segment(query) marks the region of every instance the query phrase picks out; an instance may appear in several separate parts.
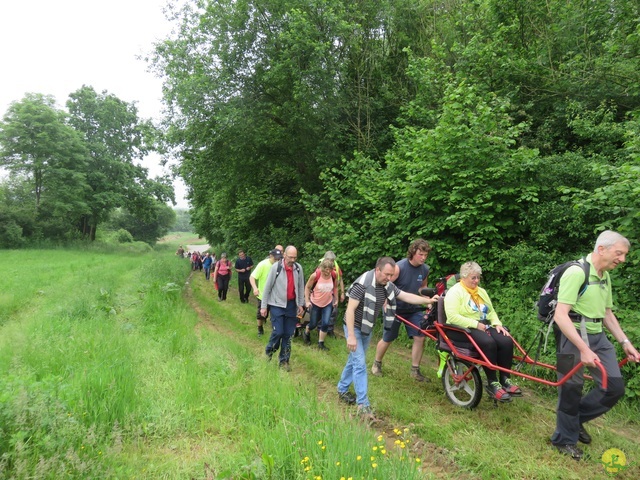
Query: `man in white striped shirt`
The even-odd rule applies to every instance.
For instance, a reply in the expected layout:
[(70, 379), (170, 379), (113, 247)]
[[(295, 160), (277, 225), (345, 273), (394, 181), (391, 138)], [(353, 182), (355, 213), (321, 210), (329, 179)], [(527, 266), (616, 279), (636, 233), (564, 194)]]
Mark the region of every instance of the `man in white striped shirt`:
[[(356, 403), (358, 407), (358, 413), (363, 419), (370, 421), (376, 419), (373, 415), (367, 393), (368, 383), (366, 361), (366, 352), (369, 346), (371, 338), (371, 332), (376, 319), (385, 306), (384, 321), (386, 325), (395, 320), (395, 304), (397, 299), (410, 304), (421, 305), (429, 303), (431, 299), (402, 291), (390, 281), (395, 272), (395, 261), (390, 257), (380, 257), (377, 262), (375, 269), (365, 272), (350, 286), (347, 293), (348, 301), (345, 317), (345, 324), (344, 328), (349, 356), (337, 387), (340, 400), (350, 404)], [(350, 384), (354, 385), (355, 395), (349, 392)]]

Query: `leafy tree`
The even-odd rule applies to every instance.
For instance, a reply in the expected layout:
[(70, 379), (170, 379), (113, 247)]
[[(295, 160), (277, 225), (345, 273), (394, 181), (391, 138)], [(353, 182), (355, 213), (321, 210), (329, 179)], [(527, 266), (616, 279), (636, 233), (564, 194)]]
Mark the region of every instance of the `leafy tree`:
[(176, 218), (176, 214), (172, 208), (161, 202), (155, 201), (149, 207), (142, 218), (133, 214), (125, 209), (118, 209), (113, 212), (109, 221), (110, 228), (124, 230), (129, 232), (133, 240), (146, 242), (153, 246), (158, 240), (169, 232), (175, 224)]
[(27, 94), (23, 100), (11, 104), (0, 125), (0, 144), (2, 148), (0, 163), (12, 174), (24, 179), (30, 186), (32, 215), (42, 236), (62, 236), (71, 229), (69, 219), (79, 218), (87, 210), (86, 197), (87, 186), (85, 172), (87, 153), (81, 138), (74, 129), (66, 124), (67, 117), (65, 113), (55, 108), (55, 103), (52, 97), (35, 94)]
[(147, 197), (165, 201), (173, 199), (173, 192), (165, 178), (153, 181), (147, 179), (147, 171), (136, 162), (142, 160), (154, 145), (155, 137), (153, 125), (148, 121), (139, 120), (136, 106), (123, 101), (105, 91), (99, 94), (91, 87), (84, 86), (70, 95), (67, 104), (70, 114), (70, 124), (81, 134), (89, 152), (89, 160), (85, 173), (90, 190), (85, 198), (89, 208), (79, 223), (82, 235), (94, 241), (96, 229), (100, 223), (106, 220), (113, 209), (125, 206), (132, 210), (143, 208), (147, 205)]
[(177, 232), (193, 232), (193, 227), (191, 223), (189, 210), (179, 208), (174, 210), (176, 214), (176, 222), (174, 226), (173, 225), (173, 230)]
[(379, 159), (394, 140), (388, 127), (398, 114), (409, 87), (402, 62), (406, 62), (405, 46), (411, 44), (422, 52), (421, 27), (427, 24), (428, 9), (420, 7), (418, 19), (407, 13), (398, 21), (393, 15), (404, 8), (413, 9), (413, 2), (360, 2), (287, 0), (278, 2), (234, 1), (188, 3), (175, 15), (180, 19), (179, 34), (158, 44), (152, 61), (165, 78), (165, 97), (171, 114), (168, 140), (178, 148), (182, 158), (180, 172), (188, 185), (195, 229), (213, 242), (253, 242), (270, 245), (286, 236), (293, 242), (309, 238), (309, 216), (299, 208), (301, 188), (313, 195), (323, 189), (318, 173), (338, 164), (343, 156), (351, 156), (355, 148)]

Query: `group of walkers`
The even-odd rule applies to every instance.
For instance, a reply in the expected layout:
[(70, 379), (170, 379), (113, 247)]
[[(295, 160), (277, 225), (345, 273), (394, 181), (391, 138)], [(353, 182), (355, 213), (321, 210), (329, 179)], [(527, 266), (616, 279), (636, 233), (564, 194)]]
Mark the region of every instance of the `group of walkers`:
[(319, 331), (318, 348), (322, 350), (329, 350), (324, 341), (330, 331), (340, 298), (344, 298), (345, 293), (341, 270), (337, 264), (335, 254), (330, 251), (325, 254), (318, 267), (306, 282), (302, 266), (297, 261), (297, 248), (290, 245), (283, 250), (282, 245), (278, 245), (269, 252), (269, 256), (258, 264), (249, 279), (254, 295), (258, 300), (257, 322), (259, 336), (264, 335), (264, 323), (270, 316), (272, 329), (265, 351), (269, 360), (279, 350), (279, 365), (286, 370), (290, 370), (291, 340), (301, 319), (308, 310), (310, 320), (303, 333), (305, 344), (310, 345), (311, 331), (317, 327)]
[(248, 303), (251, 290), (251, 285), (249, 279), (253, 265), (253, 260), (242, 250), (238, 250), (236, 260), (232, 263), (228, 258), (226, 252), (222, 252), (218, 260), (215, 253), (206, 252), (202, 253), (197, 251), (193, 252), (186, 252), (181, 244), (177, 251), (176, 256), (185, 257), (190, 260), (193, 271), (203, 271), (208, 282), (213, 276), (213, 281), (217, 292), (219, 301), (226, 301), (231, 279), (234, 271), (238, 274), (238, 289), (241, 303)]
[[(421, 325), (426, 310), (438, 302), (439, 296), (426, 297), (418, 294), (427, 284), (429, 268), (425, 263), (431, 248), (425, 240), (417, 239), (409, 246), (406, 258), (396, 263), (391, 257), (379, 257), (374, 268), (358, 276), (345, 293), (342, 275), (333, 252), (328, 251), (305, 283), (303, 268), (297, 261), (297, 249), (291, 245), (283, 249), (279, 244), (252, 270), (252, 263), (239, 253), (235, 271), (250, 271), (249, 282), (258, 301), (257, 319), (259, 336), (263, 336), (265, 320), (270, 317), (271, 333), (264, 352), (270, 361), (278, 350), (279, 367), (290, 371), (291, 341), (300, 318), (309, 310), (310, 321), (303, 333), (304, 344), (310, 344), (311, 330), (319, 328), (318, 349), (329, 350), (324, 341), (339, 303), (347, 299), (344, 327), (348, 357), (337, 385), (338, 398), (347, 404), (356, 405), (359, 416), (367, 420), (375, 419), (368, 396), (368, 373), (366, 355), (376, 319), (381, 315), (383, 319), (383, 335), (377, 346), (371, 373), (382, 376), (382, 361), (391, 344), (399, 335), (400, 323), (396, 315), (406, 320), (405, 328), (412, 343), (410, 377), (419, 382), (430, 381), (420, 370), (425, 340)], [(604, 325), (622, 348), (628, 360), (640, 363), (640, 354), (626, 336), (613, 312), (610, 272), (626, 259), (630, 244), (626, 238), (616, 232), (606, 230), (598, 237), (593, 250), (585, 259), (589, 267), (587, 280), (583, 266), (571, 266), (561, 278), (555, 317), (559, 380), (581, 361), (588, 368), (596, 384), (595, 388), (583, 396), (584, 373), (580, 370), (559, 388), (556, 427), (550, 441), (560, 453), (579, 461), (583, 453), (576, 444), (592, 442), (584, 424), (608, 412), (624, 394), (625, 389), (614, 348), (602, 329)], [(475, 262), (466, 262), (460, 267), (459, 280), (446, 293), (443, 300), (447, 323), (465, 328), (491, 363), (508, 370), (512, 367), (514, 342), (495, 310), (487, 291), (480, 287), (482, 268)], [(522, 395), (522, 390), (512, 382), (508, 373), (483, 366), (488, 382), (486, 389), (496, 401), (505, 402)], [(602, 376), (596, 364), (602, 365), (607, 372), (608, 388), (602, 390)], [(465, 333), (453, 333), (449, 336), (454, 341), (468, 341)], [(248, 302), (248, 292), (239, 288), (241, 301)]]

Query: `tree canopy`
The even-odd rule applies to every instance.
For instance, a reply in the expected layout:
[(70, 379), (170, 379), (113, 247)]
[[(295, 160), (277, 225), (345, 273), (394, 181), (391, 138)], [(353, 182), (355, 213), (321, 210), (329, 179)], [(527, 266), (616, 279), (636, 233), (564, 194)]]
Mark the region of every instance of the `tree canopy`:
[[(12, 178), (3, 184), (4, 197), (0, 199), (0, 214), (6, 217), (6, 226), (0, 234), (0, 244), (7, 246), (18, 246), (24, 238), (60, 240), (78, 238), (95, 239), (96, 229), (118, 208), (124, 208), (142, 224), (154, 224), (158, 228), (167, 221), (162, 206), (173, 198), (173, 189), (169, 178), (148, 179), (148, 171), (139, 164), (149, 151), (156, 148), (160, 140), (159, 133), (150, 121), (139, 119), (135, 105), (128, 103), (107, 92), (97, 93), (92, 87), (84, 86), (71, 94), (67, 103), (68, 112), (57, 109), (54, 98), (38, 94), (27, 94), (24, 99), (12, 103), (0, 124), (0, 166), (6, 167)], [(150, 240), (148, 232), (143, 235), (145, 242)]]
[[(437, 245), (438, 262), (451, 269), (466, 257), (494, 263), (500, 252), (522, 243), (553, 253), (553, 260), (582, 250), (592, 243), (595, 233), (608, 225), (633, 237), (627, 210), (604, 210), (594, 205), (593, 191), (603, 186), (603, 170), (610, 184), (634, 174), (631, 144), (640, 102), (640, 30), (637, 3), (625, 0), (570, 3), (553, 0), (540, 5), (522, 1), (486, 0), (467, 1), (321, 2), (244, 0), (187, 2), (173, 11), (177, 33), (157, 44), (151, 63), (165, 81), (168, 139), (181, 158), (180, 172), (188, 186), (195, 228), (212, 241), (246, 245), (266, 251), (274, 242), (296, 243), (315, 255), (328, 245), (348, 256), (345, 263), (359, 269), (380, 254), (402, 255), (408, 240), (421, 234)], [(352, 245), (366, 238), (367, 246)]]

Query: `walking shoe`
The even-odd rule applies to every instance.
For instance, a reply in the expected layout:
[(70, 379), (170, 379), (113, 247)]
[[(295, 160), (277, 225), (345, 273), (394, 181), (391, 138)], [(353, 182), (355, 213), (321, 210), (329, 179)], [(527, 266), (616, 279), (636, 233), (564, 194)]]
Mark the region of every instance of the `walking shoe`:
[(371, 368), (371, 371), (373, 375), (377, 376), (381, 376), (383, 375), (382, 370), (382, 363), (374, 360), (374, 362)]
[(419, 367), (413, 366), (411, 368), (411, 372), (410, 374), (413, 379), (419, 382), (430, 382), (430, 379), (429, 379), (422, 374)]
[(511, 382), (510, 378), (506, 378), (502, 380), (502, 385), (506, 392), (512, 397), (521, 397), (523, 394), (521, 389), (516, 385)]
[(258, 329), (258, 336), (260, 337), (264, 335), (264, 330), (263, 326), (259, 326)]
[(310, 332), (307, 332), (305, 329), (302, 334), (305, 345), (310, 345), (311, 343), (310, 336)]
[(279, 367), (284, 370), (288, 372), (292, 371), (290, 365), (288, 361), (282, 361), (284, 362), (280, 362)]
[(591, 436), (590, 435), (586, 430), (583, 425), (580, 425), (579, 435), (578, 440), (582, 443), (586, 444), (590, 444), (592, 440)]
[(339, 400), (349, 405), (352, 405), (356, 403), (356, 395), (348, 391), (345, 392), (338, 392), (339, 398)]
[(318, 349), (321, 350), (327, 351), (331, 350), (323, 343), (325, 342), (319, 342), (318, 345)]
[(562, 445), (558, 444), (553, 446), (562, 454), (569, 456), (578, 462), (582, 458), (583, 452), (578, 446), (574, 444), (570, 444)]
[(510, 402), (512, 399), (510, 394), (504, 389), (500, 383), (496, 381), (491, 383), (486, 386), (486, 389), (490, 396), (496, 400), (502, 402)]
[(376, 418), (370, 405), (359, 405), (357, 410), (357, 414), (359, 418), (363, 421), (368, 423), (372, 423), (376, 421)]

